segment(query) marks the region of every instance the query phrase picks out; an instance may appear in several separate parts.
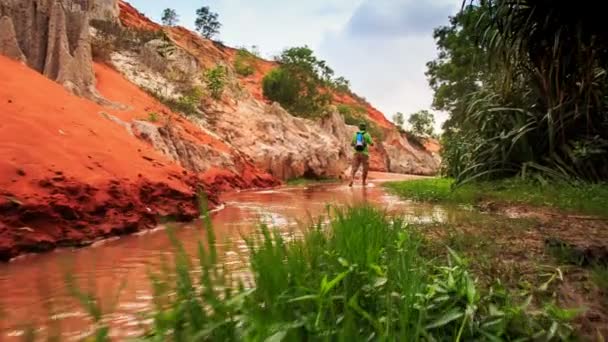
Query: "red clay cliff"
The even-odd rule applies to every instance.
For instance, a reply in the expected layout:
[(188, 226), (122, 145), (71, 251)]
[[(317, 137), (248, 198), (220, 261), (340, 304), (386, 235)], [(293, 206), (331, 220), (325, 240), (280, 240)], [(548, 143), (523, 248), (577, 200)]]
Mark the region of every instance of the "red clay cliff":
[[(160, 154), (150, 146), (104, 116), (108, 109), (88, 100), (72, 95), (61, 86), (22, 64), (0, 56), (0, 166), (0, 260), (7, 260), (22, 253), (45, 251), (56, 247), (88, 244), (98, 238), (129, 233), (156, 226), (160, 217), (171, 217), (177, 220), (190, 220), (198, 216), (198, 204), (197, 191), (204, 191), (212, 208), (218, 204), (217, 192), (233, 187), (270, 186), (278, 184), (272, 177), (258, 172), (252, 165), (245, 165), (242, 176), (213, 168), (202, 174), (196, 174), (187, 170)], [(101, 74), (100, 91), (111, 100), (124, 100), (130, 97), (131, 111), (110, 113), (124, 116), (135, 115), (139, 107), (155, 108), (170, 115), (175, 115), (124, 80), (107, 67), (96, 66), (96, 74)], [(195, 138), (210, 144), (219, 143), (199, 132)], [(103, 82), (108, 77), (113, 77), (111, 86)]]

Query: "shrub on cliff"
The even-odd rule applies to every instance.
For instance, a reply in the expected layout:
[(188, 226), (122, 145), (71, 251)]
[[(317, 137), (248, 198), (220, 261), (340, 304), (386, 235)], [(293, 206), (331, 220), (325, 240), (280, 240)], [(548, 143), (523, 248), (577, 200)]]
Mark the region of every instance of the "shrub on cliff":
[(397, 113), (393, 115), (393, 122), (397, 127), (398, 130), (402, 133), (404, 132), (404, 128), (403, 128), (405, 124), (404, 114), (400, 112), (397, 112)]
[(270, 71), (263, 79), (263, 92), (266, 97), (281, 104), (285, 109), (295, 112), (295, 108), (303, 106), (297, 104), (298, 94), (300, 91), (300, 86), (294, 77), (283, 68), (277, 68)]
[(263, 78), (263, 92), (265, 97), (280, 104), (294, 115), (309, 117), (316, 116), (323, 112), (331, 97), (323, 88), (328, 85), (333, 75), (333, 70), (327, 66), (325, 61), (317, 59), (309, 47), (297, 47), (285, 50), (277, 60), (280, 66), (269, 73)]
[(113, 21), (92, 19), (89, 24), (96, 30), (91, 43), (93, 59), (104, 62), (110, 60), (111, 53), (114, 51), (137, 51), (148, 42), (155, 39), (161, 39), (168, 41), (168, 37), (161, 30), (155, 31), (145, 30), (141, 30), (130, 28), (125, 28)]
[(236, 56), (234, 62), (234, 67), (237, 74), (241, 76), (248, 76), (252, 75), (255, 71), (254, 64), (255, 66), (255, 56), (248, 51), (244, 49), (237, 50)]
[(215, 67), (206, 71), (204, 75), (204, 79), (208, 90), (212, 98), (216, 99), (221, 99), (226, 83), (226, 70), (224, 66), (219, 65)]
[(197, 86), (194, 86), (184, 91), (183, 95), (176, 99), (165, 96), (159, 89), (155, 90), (147, 88), (144, 88), (145, 91), (175, 112), (184, 114), (185, 115), (200, 115), (199, 107), (204, 94), (203, 89)]
[(365, 116), (367, 112), (365, 108), (360, 106), (354, 105), (349, 105), (341, 104), (337, 106), (338, 112), (342, 115), (346, 124), (352, 126), (358, 126), (362, 121), (367, 123), (368, 128), (367, 129), (374, 139), (380, 140), (384, 140), (384, 132), (375, 122), (367, 120)]
[(351, 94), (352, 92), (350, 88), (350, 81), (343, 77), (338, 77), (332, 81), (333, 88), (337, 91), (339, 92)]

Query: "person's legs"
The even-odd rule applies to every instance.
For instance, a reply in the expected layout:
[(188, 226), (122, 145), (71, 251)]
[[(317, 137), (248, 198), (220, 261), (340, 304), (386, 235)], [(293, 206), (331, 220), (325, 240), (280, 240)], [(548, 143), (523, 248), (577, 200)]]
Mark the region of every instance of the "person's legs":
[(351, 180), (349, 184), (349, 186), (353, 186), (355, 179), (356, 173), (358, 170), (361, 164), (360, 154), (359, 153), (355, 153), (353, 157), (352, 170), (351, 176)]
[(362, 182), (363, 186), (366, 186), (367, 184), (367, 179), (369, 167), (369, 156), (362, 155)]

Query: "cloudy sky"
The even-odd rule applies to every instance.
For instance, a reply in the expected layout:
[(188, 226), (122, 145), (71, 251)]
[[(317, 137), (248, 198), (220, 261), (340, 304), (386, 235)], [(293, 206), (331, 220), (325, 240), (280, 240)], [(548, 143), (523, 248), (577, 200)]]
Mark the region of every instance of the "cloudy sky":
[[(461, 4), (461, 0), (234, 0), (153, 0), (127, 0), (134, 6), (154, 20), (159, 21), (163, 9), (169, 7), (175, 9), (180, 16), (180, 25), (193, 28), (196, 8), (207, 5), (218, 14), (223, 25), (218, 39), (232, 46), (258, 46), (264, 57), (275, 56), (286, 47), (308, 45), (340, 75), (344, 76), (351, 81), (353, 90), (366, 98), (390, 119), (395, 112), (400, 111), (407, 115), (421, 109), (430, 109), (432, 94), (425, 77), (426, 62), (436, 57), (436, 50), (432, 36), (433, 28), (448, 23), (448, 16), (454, 14)], [(445, 118), (442, 113), (436, 113), (437, 129)]]

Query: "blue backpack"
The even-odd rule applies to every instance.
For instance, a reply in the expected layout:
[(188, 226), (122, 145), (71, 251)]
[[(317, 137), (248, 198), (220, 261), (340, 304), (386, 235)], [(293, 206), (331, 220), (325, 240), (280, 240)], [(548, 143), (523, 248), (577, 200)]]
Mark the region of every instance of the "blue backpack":
[(366, 146), (366, 141), (364, 135), (366, 133), (362, 132), (357, 132), (356, 140), (355, 145), (355, 150), (360, 152), (365, 150)]

